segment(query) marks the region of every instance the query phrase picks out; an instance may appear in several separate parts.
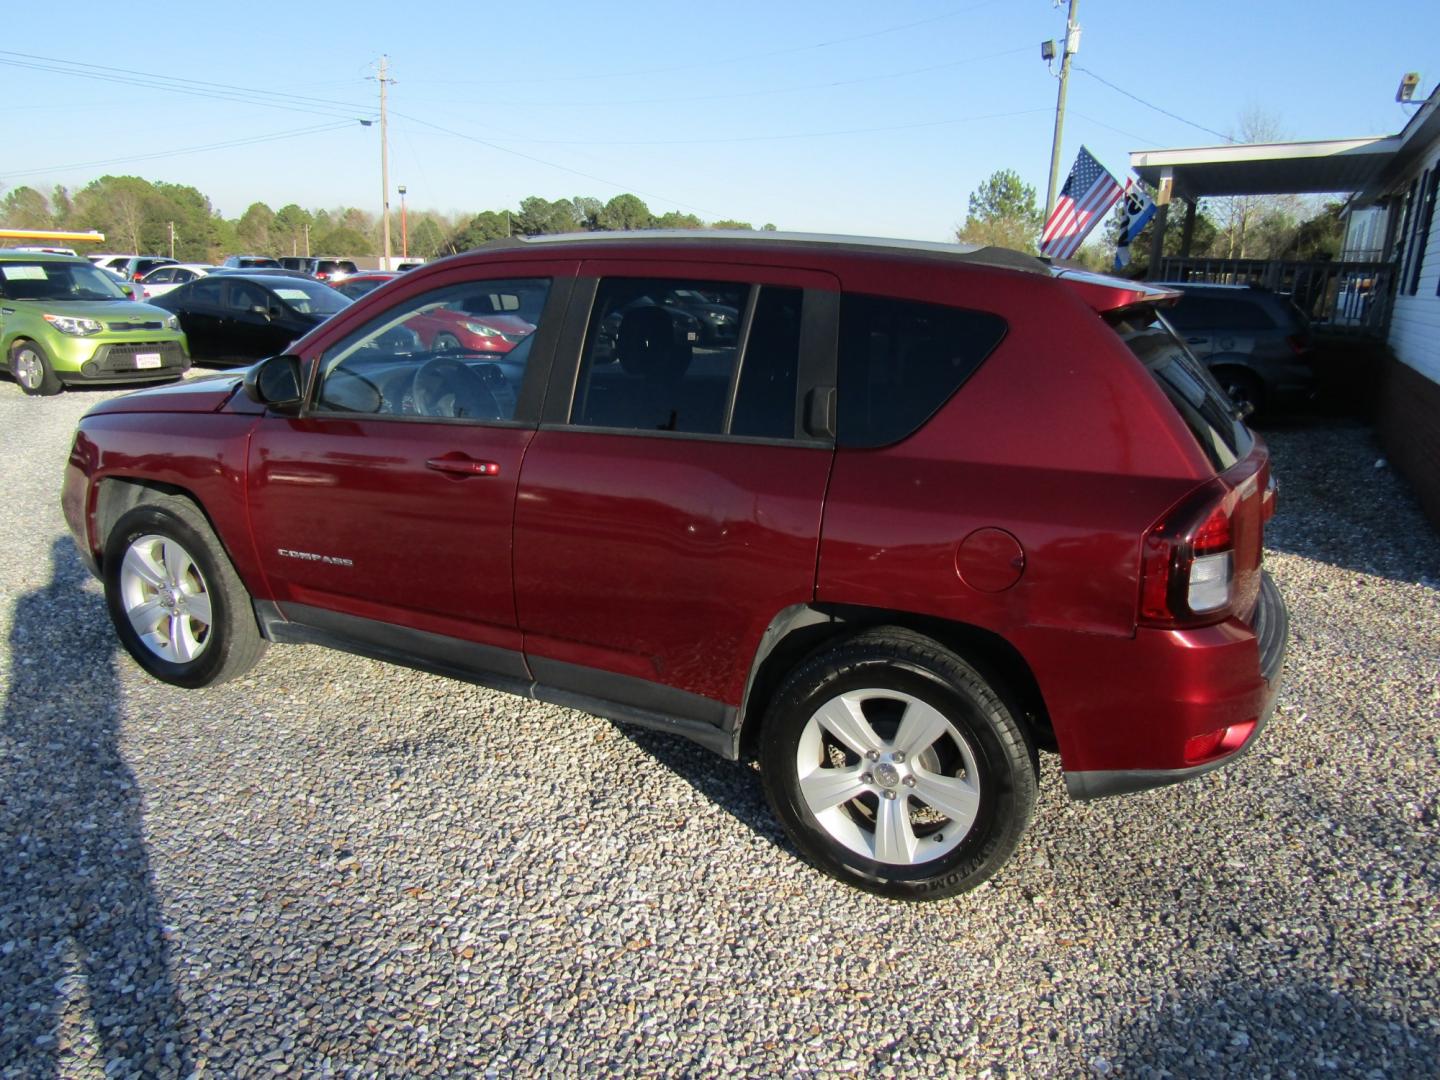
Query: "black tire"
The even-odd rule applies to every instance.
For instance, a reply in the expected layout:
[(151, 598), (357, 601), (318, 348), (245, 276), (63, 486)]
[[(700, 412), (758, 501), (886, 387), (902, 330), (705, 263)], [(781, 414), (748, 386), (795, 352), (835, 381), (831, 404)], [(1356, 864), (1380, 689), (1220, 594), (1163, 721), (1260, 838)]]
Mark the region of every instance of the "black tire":
[[(897, 627), (868, 630), (804, 662), (782, 685), (767, 712), (761, 736), (760, 758), (765, 789), (773, 810), (802, 854), (821, 870), (842, 881), (874, 893), (911, 900), (936, 900), (968, 891), (992, 876), (1010, 858), (1031, 818), (1037, 792), (1034, 749), (1014, 707), (975, 668), (930, 638)], [(843, 699), (852, 702), (873, 693), (863, 701), (863, 715), (886, 748), (871, 763), (833, 737), (818, 719), (817, 710)], [(805, 783), (859, 769), (864, 794), (816, 814), (807, 798), (797, 758), (804, 752), (812, 762), (817, 748), (821, 757)], [(939, 715), (948, 726), (912, 760), (894, 752), (913, 709), (916, 718)], [(935, 782), (971, 788), (973, 821), (929, 807), (920, 796), (928, 790), (943, 791)], [(880, 821), (905, 821), (898, 835), (914, 845), (908, 861), (881, 861)]]
[[(103, 558), (103, 581), (110, 615), (123, 646), (143, 669), (160, 680), (186, 688), (200, 688), (224, 682), (248, 672), (262, 657), (268, 644), (260, 634), (249, 595), (203, 514), (187, 498), (157, 494), (148, 502), (127, 512), (116, 522), (106, 540)], [(136, 569), (143, 564), (163, 586), (149, 583)], [(137, 623), (155, 626), (148, 642), (137, 628)], [(126, 557), (135, 548), (135, 562), (127, 570)], [(208, 621), (197, 614), (207, 608)], [(154, 558), (161, 551), (167, 558)]]
[(52, 396), (60, 393), (63, 386), (43, 348), (35, 342), (23, 339), (14, 343), (10, 351), (9, 362), (10, 374), (20, 386), (23, 392), (31, 396)]
[(449, 333), (440, 333), (434, 338), (433, 351), (439, 353), (461, 352), (461, 345), (457, 337)]
[(1249, 372), (1242, 369), (1222, 369), (1216, 376), (1227, 395), (1240, 412), (1242, 418), (1260, 414), (1263, 406), (1264, 390), (1259, 379)]

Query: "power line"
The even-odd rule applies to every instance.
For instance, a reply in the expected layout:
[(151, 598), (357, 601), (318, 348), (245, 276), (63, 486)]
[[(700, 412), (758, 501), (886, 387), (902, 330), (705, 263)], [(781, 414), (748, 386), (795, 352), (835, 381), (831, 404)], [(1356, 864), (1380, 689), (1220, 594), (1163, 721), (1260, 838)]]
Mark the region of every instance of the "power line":
[(465, 104), (471, 106), (479, 105), (500, 107), (531, 108), (621, 107), (651, 104), (681, 104), (754, 98), (847, 86), (912, 76), (1032, 51), (1031, 45), (895, 72), (786, 87), (681, 97), (673, 96), (634, 99), (536, 102), (531, 100), (468, 99)]
[(1082, 66), (1075, 64), (1075, 69), (1080, 71), (1117, 92), (1153, 110), (1185, 124), (1221, 138), (1229, 143), (1236, 141), (1229, 136), (1185, 118), (1152, 103), (1120, 87)]
[(1147, 136), (1125, 130), (1072, 109), (1070, 114), (1092, 124), (1147, 144), (1158, 145), (1160, 141)]
[(463, 140), (471, 142), (599, 183), (617, 190), (630, 192), (702, 214), (714, 216), (714, 211), (684, 203), (653, 192), (649, 192), (559, 164), (476, 136), (466, 134), (407, 114), (392, 110), (391, 115), (405, 119), (420, 125)]
[(725, 144), (751, 142), (782, 141), (859, 134), (873, 134), (951, 125), (1051, 112), (1048, 107), (1029, 109), (902, 124), (764, 135), (660, 140), (536, 140), (522, 139), (514, 141), (546, 145), (603, 146), (651, 146)]
[(354, 124), (354, 120), (342, 122), (324, 124), (286, 131), (170, 150), (130, 156), (11, 171), (5, 174), (9, 178), (39, 175), (66, 171), (74, 169), (98, 167), (164, 158), (258, 144), (348, 128)]
[(198, 97), (332, 117), (374, 114), (374, 108), (350, 103), (174, 77), (100, 65), (85, 64), (53, 58), (0, 50), (0, 65), (34, 70)]
[[(791, 55), (883, 36), (955, 18), (1002, 2), (1002, 0), (983, 0), (977, 3), (946, 13), (874, 30), (803, 45), (788, 47), (715, 60), (617, 72), (583, 74), (567, 76), (547, 76), (522, 79), (505, 78), (506, 85), (543, 82), (550, 83), (626, 78), (726, 66), (785, 55)], [(493, 85), (493, 80), (473, 80), (468, 82), (444, 80), (447, 85)]]

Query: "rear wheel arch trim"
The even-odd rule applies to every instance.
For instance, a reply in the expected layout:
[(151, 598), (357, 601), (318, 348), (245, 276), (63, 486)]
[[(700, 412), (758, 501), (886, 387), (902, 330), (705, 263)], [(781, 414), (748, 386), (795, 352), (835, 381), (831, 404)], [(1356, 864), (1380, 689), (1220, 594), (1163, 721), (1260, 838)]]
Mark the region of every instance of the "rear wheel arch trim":
[(896, 627), (929, 637), (979, 671), (1003, 697), (1008, 699), (1034, 745), (1047, 750), (1056, 750), (1055, 737), (1047, 706), (1034, 671), (1019, 650), (1003, 636), (978, 625), (889, 609), (833, 604), (797, 604), (778, 612), (761, 636), (748, 676), (741, 705), (735, 716), (733, 737), (739, 756), (755, 752), (768, 702), (790, 672), (814, 653), (836, 646), (840, 641), (878, 627)]

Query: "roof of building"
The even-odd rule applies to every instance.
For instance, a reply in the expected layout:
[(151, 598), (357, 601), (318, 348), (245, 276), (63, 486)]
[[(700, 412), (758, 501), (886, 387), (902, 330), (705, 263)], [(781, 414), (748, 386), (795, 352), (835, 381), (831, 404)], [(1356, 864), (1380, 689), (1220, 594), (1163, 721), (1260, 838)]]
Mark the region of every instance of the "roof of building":
[(1164, 175), (1170, 175), (1174, 196), (1187, 199), (1213, 196), (1318, 193), (1358, 193), (1357, 203), (1369, 201), (1383, 194), (1397, 177), (1403, 176), (1419, 155), (1440, 138), (1440, 86), (1436, 87), (1398, 134), (1342, 139), (1196, 147), (1132, 151), (1130, 165), (1150, 186), (1158, 188)]

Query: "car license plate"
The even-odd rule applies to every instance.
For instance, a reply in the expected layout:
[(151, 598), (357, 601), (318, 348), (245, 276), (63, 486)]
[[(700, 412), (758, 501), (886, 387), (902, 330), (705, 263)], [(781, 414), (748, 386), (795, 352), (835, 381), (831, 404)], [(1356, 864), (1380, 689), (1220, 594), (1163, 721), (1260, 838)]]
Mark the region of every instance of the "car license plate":
[(135, 355), (135, 365), (137, 369), (153, 369), (162, 367), (162, 356), (158, 353), (141, 353)]

